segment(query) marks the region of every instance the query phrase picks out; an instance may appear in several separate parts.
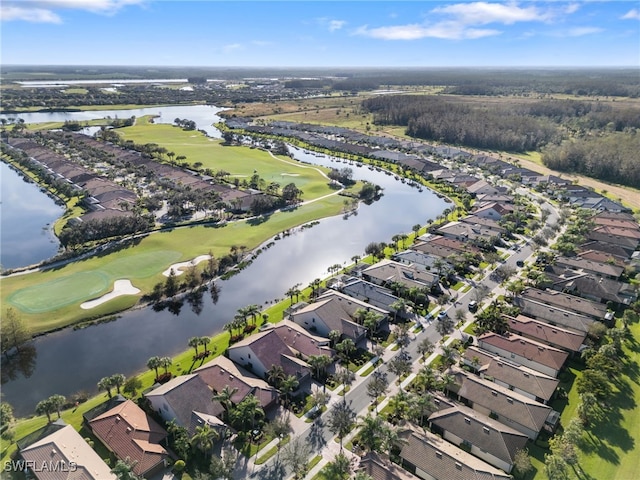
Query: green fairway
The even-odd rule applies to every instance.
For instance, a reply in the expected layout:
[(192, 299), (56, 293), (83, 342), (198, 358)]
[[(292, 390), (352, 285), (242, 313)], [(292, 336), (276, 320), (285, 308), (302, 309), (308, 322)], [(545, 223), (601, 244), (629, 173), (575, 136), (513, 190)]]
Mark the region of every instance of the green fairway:
[(131, 279), (136, 278), (147, 278), (165, 269), (165, 266), (177, 262), (181, 257), (181, 252), (174, 250), (160, 250), (148, 252), (138, 253), (121, 258), (116, 258), (104, 266), (101, 271), (109, 275), (112, 280), (127, 278)]
[(215, 172), (222, 170), (229, 172), (231, 178), (247, 179), (256, 173), (267, 183), (276, 182), (283, 186), (289, 183), (295, 183), (297, 187), (303, 191), (302, 200), (309, 200), (332, 192), (327, 179), (321, 172), (328, 172), (329, 169), (301, 164), (287, 157), (275, 157), (262, 150), (238, 146), (224, 146), (220, 140), (209, 138), (196, 131), (185, 131), (175, 126), (164, 124), (151, 124), (142, 119), (134, 126), (116, 130), (125, 140), (131, 140), (138, 144), (156, 143), (179, 156), (186, 156), (188, 164), (200, 163), (203, 168), (208, 168)]

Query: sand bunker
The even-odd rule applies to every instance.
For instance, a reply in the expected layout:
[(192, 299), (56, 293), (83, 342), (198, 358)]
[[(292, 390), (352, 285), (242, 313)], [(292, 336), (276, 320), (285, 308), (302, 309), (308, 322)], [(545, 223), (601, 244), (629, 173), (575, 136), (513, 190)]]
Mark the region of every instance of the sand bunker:
[(280, 175), (285, 176), (297, 177), (301, 175), (300, 174), (294, 173), (283, 173)]
[(117, 280), (114, 283), (114, 287), (112, 291), (96, 299), (85, 302), (79, 306), (83, 309), (91, 309), (121, 295), (133, 295), (139, 293), (139, 289), (133, 286), (129, 279)]
[(209, 259), (211, 257), (208, 255), (201, 255), (190, 261), (173, 264), (166, 270), (163, 273), (164, 276), (168, 277), (173, 269), (175, 275), (177, 276), (182, 274), (186, 268), (196, 265), (201, 262)]

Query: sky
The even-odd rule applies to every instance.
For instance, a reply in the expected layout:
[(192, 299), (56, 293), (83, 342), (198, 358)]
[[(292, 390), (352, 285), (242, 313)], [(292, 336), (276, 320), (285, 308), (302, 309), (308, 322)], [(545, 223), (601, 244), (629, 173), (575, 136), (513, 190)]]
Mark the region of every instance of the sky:
[(605, 67), (640, 66), (640, 1), (381, 1), (336, 1), (98, 0), (2, 0), (0, 4), (0, 63), (28, 65), (134, 65), (232, 67), (386, 67), (601, 66)]

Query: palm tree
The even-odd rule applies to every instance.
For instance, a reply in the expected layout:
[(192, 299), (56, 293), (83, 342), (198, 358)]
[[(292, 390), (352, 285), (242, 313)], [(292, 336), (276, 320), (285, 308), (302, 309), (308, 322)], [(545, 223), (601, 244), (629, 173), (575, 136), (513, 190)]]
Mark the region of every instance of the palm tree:
[(125, 375), (118, 373), (110, 376), (109, 378), (111, 386), (116, 388), (118, 394), (121, 394), (120, 390), (126, 381), (126, 379)]
[(356, 417), (356, 413), (346, 401), (338, 403), (332, 408), (328, 417), (328, 423), (329, 431), (335, 435), (337, 435), (340, 441), (340, 450), (342, 453), (343, 445), (343, 438), (347, 435), (354, 425)]
[(416, 224), (412, 226), (412, 231), (414, 232), (415, 236), (416, 240), (419, 232), (421, 228), (421, 225), (420, 224)]
[(256, 323), (257, 315), (259, 314), (261, 310), (259, 305), (255, 304), (251, 304), (246, 307), (246, 311), (249, 316), (251, 316), (254, 326)]
[(456, 349), (448, 345), (444, 345), (441, 347), (442, 357), (442, 364), (445, 370), (449, 369), (456, 361), (457, 353)]
[(173, 364), (173, 360), (169, 357), (162, 357), (160, 360), (160, 366), (163, 367), (165, 375), (168, 374), (168, 368)]
[(374, 404), (375, 412), (377, 415), (378, 398), (386, 393), (388, 389), (388, 383), (387, 374), (379, 371), (380, 370), (375, 370), (372, 375), (372, 377), (368, 384), (366, 388), (368, 397), (371, 397)]
[(212, 401), (216, 401), (220, 402), (225, 410), (227, 418), (233, 406), (233, 402), (232, 399), (239, 389), (235, 387), (230, 387), (229, 385), (225, 385), (225, 387), (219, 392), (213, 395)]
[[(355, 379), (355, 374), (347, 368), (341, 367), (343, 368), (336, 369), (334, 376), (336, 382), (343, 385), (343, 390), (346, 394), (346, 389)], [(342, 398), (344, 398), (346, 402), (346, 396)]]
[(312, 355), (307, 358), (307, 363), (310, 367), (312, 372), (313, 377), (318, 380), (323, 379), (326, 375), (326, 367), (333, 362), (327, 355)]
[(417, 352), (424, 358), (432, 353), (433, 353), (435, 347), (433, 343), (427, 338), (425, 338), (419, 342), (417, 349)]
[(331, 345), (335, 347), (335, 345), (339, 342), (342, 335), (340, 331), (336, 330), (332, 330), (328, 332), (328, 337), (331, 343)]
[(431, 395), (425, 394), (414, 394), (409, 397), (409, 416), (411, 420), (421, 426), (426, 436), (426, 430), (425, 419), (432, 413), (435, 408)]
[[(210, 342), (211, 344), (211, 338), (207, 336), (201, 336), (203, 337), (198, 337), (198, 343), (204, 346), (204, 353), (208, 352), (207, 351), (207, 346)], [(214, 352), (216, 350), (215, 346), (214, 348)]]
[(56, 411), (59, 419), (61, 418), (61, 411), (62, 407), (66, 404), (66, 398), (62, 395), (56, 394), (51, 396), (48, 400), (51, 404), (52, 409)]
[(114, 385), (113, 385), (111, 377), (104, 377), (98, 382), (97, 386), (99, 391), (103, 390), (107, 392), (109, 398), (112, 398), (111, 387), (112, 389)]
[(355, 255), (351, 257), (351, 261), (353, 261), (357, 267), (359, 261), (360, 261), (362, 257), (359, 255)]
[(372, 417), (369, 413), (365, 417), (361, 417), (360, 422), (357, 423), (360, 428), (359, 433), (359, 445), (367, 452), (379, 451), (383, 443), (386, 427), (381, 416)]
[(48, 422), (51, 423), (51, 413), (55, 412), (55, 407), (52, 402), (50, 398), (38, 402), (36, 406), (35, 411), (37, 415), (41, 415), (46, 414)]
[(200, 344), (200, 337), (191, 337), (188, 341), (188, 346), (194, 348), (196, 358), (198, 355), (198, 347)]
[(202, 426), (198, 426), (195, 428), (195, 432), (190, 441), (191, 445), (201, 450), (204, 455), (208, 457), (210, 452), (213, 447), (213, 443), (219, 439), (220, 435), (218, 431), (211, 428), (207, 423)]
[(312, 290), (312, 298), (316, 299), (318, 295), (318, 291), (321, 284), (321, 279), (319, 278), (315, 278), (310, 284), (310, 286)]
[(156, 356), (152, 356), (147, 362), (147, 368), (151, 370), (155, 370), (156, 378), (160, 377), (159, 376), (158, 369), (161, 365), (160, 357)]
[(350, 338), (346, 338), (341, 342), (336, 345), (336, 349), (339, 353), (342, 362), (347, 365), (352, 355), (356, 350), (355, 342)]
[(390, 305), (389, 304), (389, 308), (393, 310), (394, 317), (393, 320), (396, 321), (397, 315), (400, 312), (403, 316), (406, 312), (407, 306), (407, 301), (401, 298), (397, 298), (399, 299), (395, 301)]
[(257, 398), (253, 395), (248, 395), (231, 411), (231, 420), (236, 429), (242, 432), (246, 432), (250, 429), (254, 429), (256, 421), (264, 420), (265, 414)]
[(423, 393), (432, 390), (436, 383), (436, 377), (434, 368), (430, 365), (424, 365), (418, 372), (416, 376), (415, 386)]
[(299, 289), (300, 284), (298, 283), (287, 290), (285, 293), (290, 299), (290, 302), (292, 306), (293, 304), (293, 298), (295, 295), (296, 299), (296, 303), (298, 300), (298, 296), (299, 296), (301, 292)]
[(273, 365), (267, 372), (267, 382), (273, 386), (277, 389), (279, 389), (281, 384), (286, 377), (284, 370), (281, 365)]
[(284, 396), (286, 404), (287, 408), (290, 402), (290, 394), (298, 388), (299, 382), (295, 376), (289, 375), (281, 382), (280, 387), (280, 393)]

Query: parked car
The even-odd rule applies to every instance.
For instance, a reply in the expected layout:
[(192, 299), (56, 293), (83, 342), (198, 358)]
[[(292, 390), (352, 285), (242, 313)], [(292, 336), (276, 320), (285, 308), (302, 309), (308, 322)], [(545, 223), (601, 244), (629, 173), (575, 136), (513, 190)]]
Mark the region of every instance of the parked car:
[(441, 320), (447, 317), (448, 316), (446, 311), (443, 310), (438, 313), (437, 319), (440, 320)]
[(516, 264), (518, 267), (522, 267), (524, 266), (524, 262), (522, 260), (518, 260), (517, 259)]
[(478, 309), (478, 305), (477, 301), (473, 300), (469, 302), (468, 307), (469, 311), (474, 312)]

